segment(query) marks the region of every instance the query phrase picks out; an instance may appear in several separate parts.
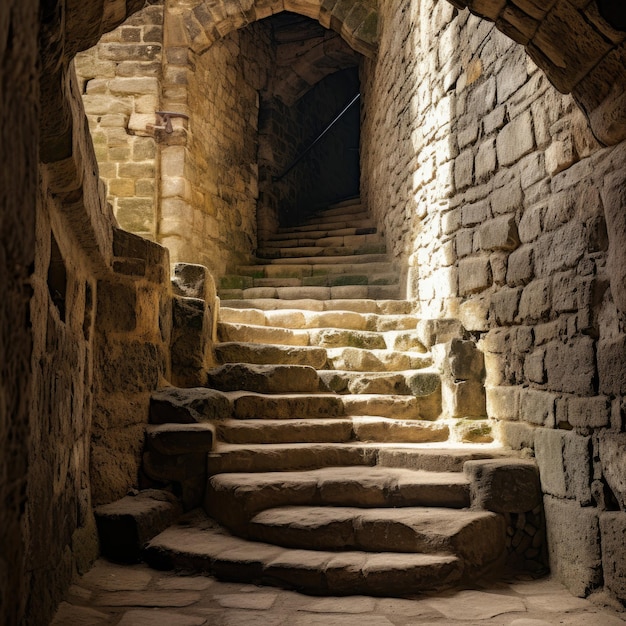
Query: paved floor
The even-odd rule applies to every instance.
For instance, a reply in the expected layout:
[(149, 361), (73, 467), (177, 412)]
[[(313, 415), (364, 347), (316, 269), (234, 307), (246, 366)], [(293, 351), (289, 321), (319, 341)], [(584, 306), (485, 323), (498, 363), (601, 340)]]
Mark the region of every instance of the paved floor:
[(53, 621), (53, 626), (93, 626), (108, 625), (131, 626), (363, 626), (465, 625), (532, 626), (560, 625), (579, 626), (623, 626), (626, 622), (626, 613), (619, 614), (607, 607), (574, 597), (560, 584), (548, 579), (539, 581), (517, 580), (458, 592), (419, 597), (411, 600), (362, 597), (321, 598), (302, 595), (295, 592), (235, 583), (223, 583), (208, 577), (176, 575), (170, 572), (158, 572), (143, 565), (117, 566), (100, 559), (91, 571), (76, 581)]

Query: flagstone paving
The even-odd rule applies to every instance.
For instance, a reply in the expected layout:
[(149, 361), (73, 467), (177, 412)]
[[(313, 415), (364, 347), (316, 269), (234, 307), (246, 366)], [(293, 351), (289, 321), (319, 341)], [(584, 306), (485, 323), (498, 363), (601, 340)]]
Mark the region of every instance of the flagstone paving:
[(398, 626), (492, 625), (503, 626), (623, 626), (626, 622), (626, 613), (618, 613), (608, 604), (573, 597), (561, 584), (550, 579), (535, 580), (519, 578), (463, 590), (406, 599), (355, 596), (317, 598), (289, 591), (238, 583), (224, 583), (209, 577), (155, 571), (142, 564), (133, 566), (116, 565), (100, 559), (88, 573), (76, 580), (58, 611), (52, 626)]

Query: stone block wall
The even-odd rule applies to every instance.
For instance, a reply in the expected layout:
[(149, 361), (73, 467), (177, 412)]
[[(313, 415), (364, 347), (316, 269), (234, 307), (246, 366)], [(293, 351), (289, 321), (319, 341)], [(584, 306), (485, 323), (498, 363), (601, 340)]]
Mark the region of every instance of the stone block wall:
[(157, 121), (155, 112), (160, 110), (161, 94), (163, 26), (163, 4), (160, 0), (151, 3), (113, 31), (104, 35), (98, 45), (77, 55), (75, 63), (102, 179), (107, 184), (107, 198), (119, 223), (123, 228), (153, 240), (157, 238), (159, 229), (158, 194), (159, 181), (158, 144), (159, 133), (152, 128)]
[(363, 191), (369, 205), (387, 234), (389, 250), (406, 266), (409, 292), (426, 316), (459, 318), (485, 355), (487, 414), (498, 424), (502, 441), (535, 455), (540, 468), (552, 569), (576, 594), (584, 595), (603, 587), (624, 601), (625, 550), (613, 550), (626, 525), (622, 463), (618, 459), (624, 452), (624, 319), (623, 292), (626, 144), (604, 149), (595, 139), (584, 116), (570, 97), (559, 94), (518, 45), (500, 34), (492, 24), (455, 9), (444, 1), (387, 2), (382, 8), (379, 60), (366, 62), (361, 76), (365, 91), (362, 163)]

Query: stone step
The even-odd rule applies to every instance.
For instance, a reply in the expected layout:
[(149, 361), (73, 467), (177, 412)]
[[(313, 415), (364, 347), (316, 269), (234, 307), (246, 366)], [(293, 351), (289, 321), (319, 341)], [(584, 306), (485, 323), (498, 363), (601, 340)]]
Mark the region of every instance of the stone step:
[(327, 209), (311, 216), (306, 221), (307, 224), (330, 224), (337, 221), (352, 219), (369, 219), (370, 215), (368, 211), (364, 210), (362, 205), (359, 204), (348, 207), (339, 207), (332, 209)]
[(316, 393), (320, 391), (320, 378), (315, 368), (304, 365), (269, 364), (263, 365), (238, 362), (240, 363), (229, 363), (208, 371), (206, 385), (211, 388), (226, 392), (233, 391), (251, 391), (265, 394), (297, 392), (305, 392)]
[(341, 394), (381, 394), (427, 396), (439, 392), (441, 384), (439, 372), (427, 368), (420, 370), (408, 370), (400, 371), (368, 372), (337, 370), (321, 370), (317, 372), (321, 385), (321, 390), (330, 391)]
[(351, 274), (382, 275), (394, 272), (394, 267), (392, 263), (384, 261), (379, 262), (320, 264), (313, 263), (289, 264), (282, 264), (276, 263), (241, 266), (237, 267), (237, 275), (250, 277), (254, 279), (267, 278), (306, 278), (331, 275)]
[(283, 309), (263, 311), (259, 309), (241, 309), (221, 306), (219, 316), (220, 322), (298, 329), (321, 328), (325, 329), (332, 328), (384, 332), (402, 331), (417, 329), (425, 333), (424, 323), (415, 315), (380, 315), (372, 313), (359, 313), (352, 311), (326, 311), (320, 312), (297, 309)]
[(314, 276), (299, 278), (251, 278), (247, 276), (235, 277), (229, 277), (221, 283), (220, 290), (272, 287), (309, 287), (314, 286), (330, 287), (352, 285), (394, 285), (398, 283), (398, 274), (349, 274), (345, 273)]
[(357, 229), (376, 228), (376, 223), (365, 213), (360, 213), (361, 217), (358, 215), (349, 215), (338, 217), (331, 221), (327, 220), (326, 223), (318, 221), (303, 224), (298, 226), (282, 227), (278, 229), (277, 233), (288, 235), (295, 233), (304, 233), (313, 231), (339, 229)]
[(258, 309), (264, 311), (272, 310), (299, 309), (307, 311), (350, 311), (362, 313), (372, 313), (382, 315), (412, 314), (414, 305), (410, 302), (405, 300), (341, 299), (325, 300), (319, 300), (303, 298), (289, 301), (283, 301), (270, 298), (256, 298), (252, 299), (232, 300), (221, 299), (221, 307), (243, 309)]
[(305, 265), (320, 266), (347, 265), (377, 263), (389, 263), (389, 259), (386, 254), (378, 253), (373, 254), (350, 255), (342, 256), (320, 256), (289, 258), (277, 258), (264, 260), (262, 264), (268, 265), (291, 266), (291, 265), (298, 266)]
[(330, 287), (307, 286), (299, 287), (255, 287), (243, 289), (220, 289), (218, 295), (225, 300), (276, 299), (289, 300), (312, 299), (320, 300), (341, 299), (380, 299), (385, 300), (401, 298), (400, 287), (396, 285), (345, 285)]
[[(271, 344), (279, 346), (295, 346), (329, 348), (323, 365), (318, 366), (330, 369), (365, 371), (394, 371), (429, 367), (433, 363), (431, 355), (425, 352), (419, 333), (410, 331), (380, 333), (346, 329), (306, 329), (298, 330), (273, 326), (258, 326), (251, 324), (233, 324), (220, 322), (217, 327), (217, 337), (222, 342), (230, 344), (236, 343), (247, 344)], [(232, 356), (228, 359), (235, 358), (237, 351), (234, 345), (226, 348)], [(260, 345), (256, 353), (261, 355), (264, 348)], [(352, 348), (356, 344), (367, 348)], [(246, 350), (245, 354), (252, 354), (252, 350)], [(258, 361), (243, 361), (253, 363)], [(318, 355), (316, 361), (322, 357)]]
[(361, 442), (412, 443), (430, 443), (447, 441), (449, 434), (449, 426), (443, 423), (418, 420), (398, 420), (391, 418), (368, 416), (355, 416), (351, 417), (329, 419), (253, 420), (229, 419), (217, 422), (215, 426), (219, 441), (234, 444), (262, 444), (267, 442), (278, 443), (345, 443), (353, 441)]
[(431, 554), (440, 553), (454, 554), (472, 568), (482, 568), (495, 561), (505, 552), (505, 517), (491, 512), (418, 507), (382, 508), (365, 509), (358, 507), (328, 506), (284, 506), (279, 508), (267, 509), (254, 516), (246, 528), (246, 538), (288, 548), (315, 550), (354, 550), (370, 552), (391, 552)]
[(385, 254), (386, 250), (385, 244), (376, 241), (371, 243), (366, 243), (351, 245), (344, 245), (338, 241), (335, 245), (330, 245), (325, 247), (319, 246), (302, 246), (296, 245), (289, 247), (283, 246), (278, 248), (266, 247), (257, 249), (257, 258), (264, 259), (282, 259), (287, 258), (296, 259), (325, 257), (334, 259), (334, 262), (338, 262), (337, 257), (341, 258), (362, 255)]
[(293, 229), (289, 232), (279, 232), (268, 237), (265, 241), (270, 242), (290, 241), (296, 239), (316, 240), (328, 237), (348, 237), (358, 235), (367, 235), (376, 234), (377, 229), (374, 225), (363, 227), (355, 227), (319, 229), (319, 227), (314, 230), (308, 229), (309, 230)]
[(463, 509), (470, 505), (470, 482), (461, 472), (434, 472), (347, 465), (343, 467), (326, 467), (302, 471), (262, 472), (240, 472), (212, 475), (208, 482), (204, 505), (207, 512), (219, 522), (234, 532), (245, 535), (247, 525), (253, 517), (262, 511), (284, 506), (312, 506), (374, 508), (415, 507), (419, 506)]
[(275, 364), (304, 365), (319, 369), (325, 366), (327, 358), (326, 349), (309, 346), (296, 346), (239, 342), (223, 342), (215, 345), (215, 352), (218, 362), (227, 363)]
[(310, 235), (305, 237), (300, 234), (300, 236), (287, 239), (278, 239), (270, 238), (264, 241), (262, 249), (274, 249), (278, 248), (285, 249), (300, 247), (305, 248), (317, 247), (326, 248), (342, 248), (340, 247), (359, 249), (370, 246), (385, 246), (384, 238), (376, 232), (363, 234), (333, 235), (331, 230), (328, 235), (312, 236), (317, 231), (311, 231)]
[(204, 515), (197, 513), (153, 538), (144, 551), (144, 560), (155, 568), (193, 570), (212, 575), (223, 580), (280, 586), (316, 595), (344, 595), (359, 594), (392, 597), (408, 596), (423, 591), (437, 590), (457, 584), (463, 576), (463, 565), (459, 559), (450, 555), (437, 555), (386, 553), (377, 554), (354, 551), (343, 552), (308, 550), (292, 550), (258, 542), (253, 542), (234, 537), (219, 527)]

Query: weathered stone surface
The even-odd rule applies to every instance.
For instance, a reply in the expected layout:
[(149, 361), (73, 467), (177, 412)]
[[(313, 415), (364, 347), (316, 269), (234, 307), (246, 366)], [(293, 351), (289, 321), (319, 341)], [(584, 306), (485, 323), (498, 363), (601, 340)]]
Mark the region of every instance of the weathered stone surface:
[(474, 507), (501, 513), (522, 513), (531, 511), (541, 504), (542, 496), (537, 465), (533, 461), (514, 460), (501, 460), (478, 460), (465, 462), (464, 471), (471, 484), (472, 503)]
[(149, 425), (146, 429), (146, 444), (148, 449), (163, 455), (175, 455), (208, 452), (212, 449), (215, 436), (214, 426), (206, 423), (174, 424), (167, 423), (159, 425)]
[(232, 413), (232, 406), (227, 396), (219, 391), (200, 387), (185, 389), (174, 387), (170, 387), (153, 393), (150, 399), (150, 421), (154, 424), (176, 423), (189, 424), (215, 419), (230, 417)]
[(544, 496), (544, 506), (546, 518), (547, 538), (551, 567), (560, 579), (575, 595), (584, 596), (592, 589), (597, 588), (601, 582), (600, 528), (597, 509), (580, 507), (577, 502), (557, 499), (550, 496)]
[(122, 562), (135, 562), (139, 560), (141, 550), (147, 542), (174, 522), (183, 511), (173, 495), (167, 492), (154, 490), (145, 490), (133, 496), (128, 496), (114, 503), (99, 506), (95, 510), (95, 514), (102, 554), (113, 561)]
[(626, 595), (626, 516), (623, 511), (618, 512), (608, 512), (600, 514), (600, 522), (602, 553), (602, 560), (605, 586), (620, 599)]
[(603, 475), (622, 509), (626, 511), (626, 434), (620, 433), (605, 432), (598, 436), (598, 440), (600, 463)]
[(583, 437), (571, 431), (547, 430), (538, 430), (535, 434), (535, 451), (541, 477), (541, 483), (543, 492), (557, 497), (575, 499), (582, 505), (590, 504), (591, 496), (590, 488), (591, 480), (591, 456), (590, 448), (591, 442), (589, 437)]
[(317, 392), (321, 384), (315, 368), (301, 365), (255, 365), (240, 363), (231, 363), (209, 371), (207, 375), (207, 386), (223, 391), (237, 391), (242, 390), (262, 393)]
[(209, 303), (215, 298), (215, 285), (212, 277), (207, 268), (201, 265), (184, 263), (176, 263), (173, 268), (172, 285), (175, 293), (180, 296), (203, 299)]

